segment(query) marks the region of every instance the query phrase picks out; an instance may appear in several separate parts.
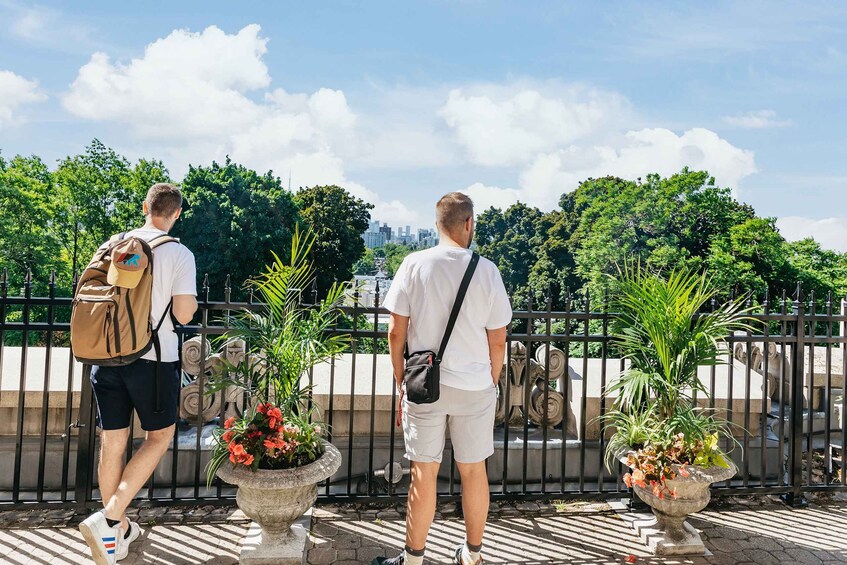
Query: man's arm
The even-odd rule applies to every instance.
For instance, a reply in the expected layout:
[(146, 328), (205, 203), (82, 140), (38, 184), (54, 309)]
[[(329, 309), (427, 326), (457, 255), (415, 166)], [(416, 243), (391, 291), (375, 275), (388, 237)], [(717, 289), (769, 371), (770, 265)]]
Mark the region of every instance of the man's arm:
[(172, 297), (173, 301), (172, 311), (174, 316), (179, 323), (184, 325), (184, 324), (190, 323), (198, 307), (195, 295), (183, 294), (180, 295), (175, 295)]
[(487, 334), (492, 378), (495, 386), (498, 384), (505, 358), (506, 340), (506, 326), (496, 329), (486, 330)]
[(408, 329), (409, 317), (391, 313), (389, 321), (388, 332), (389, 350), (392, 363), (394, 379), (397, 384), (398, 389), (402, 387), (405, 365), (404, 353)]

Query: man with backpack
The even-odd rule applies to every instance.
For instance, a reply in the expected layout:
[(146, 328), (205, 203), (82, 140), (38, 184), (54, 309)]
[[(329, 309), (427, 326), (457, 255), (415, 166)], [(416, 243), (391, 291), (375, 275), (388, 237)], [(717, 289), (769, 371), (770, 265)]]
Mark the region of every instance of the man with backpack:
[[(99, 249), (78, 283), (74, 300), (71, 328), (71, 342), (76, 359), (92, 366), (90, 378), (97, 406), (97, 421), (100, 428), (99, 486), (104, 507), (81, 523), (80, 529), (97, 565), (112, 565), (127, 555), (129, 544), (140, 535), (139, 525), (126, 519), (125, 510), (156, 468), (174, 435), (180, 387), (178, 340), (173, 321), (182, 324), (190, 322), (197, 308), (195, 260), (193, 254), (177, 240), (167, 235), (179, 217), (182, 209), (182, 194), (173, 184), (159, 183), (149, 189), (142, 208), (147, 221), (142, 228), (114, 236)], [(125, 458), (133, 409), (137, 414), (147, 438), (126, 465)]]
[(400, 409), (407, 457), (412, 465), (407, 517), (405, 550), (394, 558), (375, 558), (372, 565), (422, 565), (426, 541), (436, 508), (437, 480), (445, 443), (445, 433), (449, 429), (453, 452), (461, 477), (463, 510), (467, 539), (454, 552), (455, 565), (474, 565), (482, 563), (481, 546), (489, 505), (489, 486), (485, 462), (494, 452), (493, 432), (496, 403), (496, 386), (504, 362), (507, 325), (512, 321), (512, 309), (498, 269), (492, 262), (469, 251), (474, 231), (473, 202), (466, 195), (455, 192), (443, 196), (436, 205), (436, 222), (440, 237), (439, 246), (408, 255), (397, 271), (383, 305), (392, 313), (389, 322), (389, 345), (395, 380), (401, 391)]

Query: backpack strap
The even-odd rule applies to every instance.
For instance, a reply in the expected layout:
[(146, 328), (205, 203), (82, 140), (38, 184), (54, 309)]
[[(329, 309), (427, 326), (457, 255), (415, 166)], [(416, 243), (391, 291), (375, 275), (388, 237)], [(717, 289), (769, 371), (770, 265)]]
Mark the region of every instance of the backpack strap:
[(155, 405), (154, 409), (155, 413), (161, 413), (163, 410), (161, 403), (159, 390), (160, 386), (161, 346), (158, 333), (161, 328), (166, 317), (172, 314), (173, 298), (171, 298), (157, 325), (152, 331), (152, 339), (154, 350), (156, 355), (153, 392), (155, 401)]
[(148, 243), (152, 250), (166, 243), (175, 242), (179, 243), (179, 239), (173, 237), (167, 234), (161, 234), (148, 241)]

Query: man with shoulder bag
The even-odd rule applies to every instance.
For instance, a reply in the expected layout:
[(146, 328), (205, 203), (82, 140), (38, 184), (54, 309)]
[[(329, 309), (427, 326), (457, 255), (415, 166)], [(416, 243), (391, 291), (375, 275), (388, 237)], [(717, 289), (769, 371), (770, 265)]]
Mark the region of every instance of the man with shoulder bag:
[(506, 342), (506, 327), (512, 320), (512, 309), (497, 267), (491, 262), (470, 251), (474, 228), (473, 202), (465, 195), (454, 191), (442, 197), (436, 205), (436, 223), (440, 237), (439, 246), (407, 255), (396, 273), (385, 299), (385, 306), (391, 313), (389, 324), (389, 345), (395, 381), (401, 392), (398, 419), (402, 420), (406, 454), (412, 465), (404, 551), (394, 558), (375, 558), (372, 565), (422, 565), (426, 541), (436, 508), (437, 479), (445, 444), (445, 433), (449, 430), (454, 457), (461, 475), (462, 503), (467, 539), (455, 550), (454, 561), (457, 565), (482, 564), (481, 550), (489, 503), (489, 484), (484, 461), (494, 453), (493, 432), (496, 403), (496, 386), (504, 361)]
[[(142, 208), (147, 223), (141, 228), (114, 236), (100, 247), (80, 278), (74, 296), (71, 323), (71, 343), (74, 355), (89, 371), (97, 409), (97, 423), (101, 430), (98, 481), (104, 508), (88, 517), (79, 527), (97, 565), (113, 565), (128, 555), (128, 546), (141, 534), (138, 524), (127, 519), (125, 510), (156, 468), (174, 435), (180, 386), (178, 344), (174, 323), (190, 323), (197, 308), (195, 259), (191, 251), (168, 234), (180, 215), (183, 202), (180, 190), (172, 184), (160, 183), (150, 187)], [(129, 461), (125, 462), (131, 420), (135, 411), (147, 438)]]

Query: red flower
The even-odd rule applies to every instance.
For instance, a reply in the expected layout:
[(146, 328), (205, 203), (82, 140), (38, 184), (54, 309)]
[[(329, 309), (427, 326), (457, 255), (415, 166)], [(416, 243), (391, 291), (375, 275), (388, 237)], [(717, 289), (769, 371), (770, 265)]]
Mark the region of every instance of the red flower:
[(277, 447), (276, 443), (277, 442), (271, 439), (265, 439), (264, 442), (264, 446), (268, 449), (273, 449)]
[(232, 430), (225, 432), (222, 436), (222, 440), (227, 443), (231, 442), (234, 435), (234, 432)]
[(224, 428), (228, 429), (232, 428), (235, 422), (236, 418), (234, 416), (229, 418), (225, 421)]
[(260, 413), (265, 414), (270, 406), (271, 406), (270, 403), (260, 403), (257, 407), (257, 411)]

